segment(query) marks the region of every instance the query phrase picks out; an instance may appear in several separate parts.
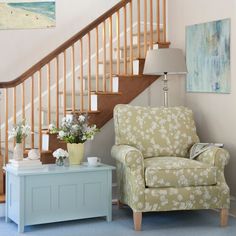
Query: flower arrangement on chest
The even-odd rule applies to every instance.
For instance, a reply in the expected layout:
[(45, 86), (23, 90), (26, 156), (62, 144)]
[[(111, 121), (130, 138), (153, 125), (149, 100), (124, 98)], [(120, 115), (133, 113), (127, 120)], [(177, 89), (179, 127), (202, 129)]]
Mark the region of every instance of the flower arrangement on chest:
[(31, 134), (31, 129), (29, 125), (23, 120), (23, 121), (17, 124), (13, 125), (13, 126), (12, 130), (8, 132), (9, 134), (8, 140), (9, 138), (9, 140), (14, 139), (15, 139), (16, 144), (14, 148), (13, 155), (13, 159), (19, 161), (23, 160), (23, 148), (22, 143), (25, 138), (29, 135)]
[[(82, 114), (78, 116), (71, 116), (65, 117), (63, 118), (59, 128), (57, 128), (54, 124), (50, 124), (49, 129), (50, 133), (53, 134), (57, 134), (58, 139), (67, 143), (67, 147), (69, 154), (70, 164), (80, 164), (83, 158), (84, 150), (84, 143), (88, 140), (93, 140), (95, 135), (100, 130), (93, 124), (94, 125), (89, 124), (88, 115), (86, 114)], [(80, 155), (80, 160), (78, 160), (78, 155), (79, 157)], [(75, 157), (77, 160), (74, 160)]]
[(71, 144), (77, 144), (81, 143), (82, 144), (86, 142), (87, 140), (91, 140), (95, 137), (93, 136), (100, 130), (95, 126), (97, 125), (89, 125), (88, 120), (88, 115), (84, 114), (83, 114), (78, 117), (66, 117), (62, 118), (62, 121), (59, 128), (58, 128), (53, 124), (50, 125), (49, 128), (51, 134), (58, 134), (58, 138), (61, 140)]

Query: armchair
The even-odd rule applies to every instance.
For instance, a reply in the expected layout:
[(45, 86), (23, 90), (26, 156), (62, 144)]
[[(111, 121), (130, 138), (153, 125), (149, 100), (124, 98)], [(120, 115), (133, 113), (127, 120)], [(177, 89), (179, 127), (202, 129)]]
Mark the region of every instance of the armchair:
[(221, 209), (221, 226), (226, 226), (227, 222), (229, 203), (229, 189), (225, 181), (224, 174), (224, 168), (229, 160), (229, 153), (224, 149), (213, 147), (200, 155), (194, 160), (189, 160), (189, 150), (193, 144), (199, 142), (193, 117), (192, 111), (184, 107), (162, 108), (152, 108), (138, 107), (127, 105), (117, 105), (114, 110), (114, 118), (116, 141), (111, 151), (112, 158), (115, 158), (117, 166), (117, 179), (119, 191), (119, 201), (130, 206), (133, 211), (134, 226), (135, 230), (141, 230), (142, 218), (142, 213), (152, 211), (165, 211), (203, 209)]

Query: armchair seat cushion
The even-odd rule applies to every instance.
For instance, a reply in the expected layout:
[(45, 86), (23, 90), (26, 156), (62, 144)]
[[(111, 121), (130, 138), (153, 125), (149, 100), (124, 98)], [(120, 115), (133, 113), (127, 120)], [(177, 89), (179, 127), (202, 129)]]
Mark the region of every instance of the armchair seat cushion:
[(144, 160), (145, 174), (145, 183), (147, 187), (153, 188), (174, 187), (179, 188), (179, 187), (202, 186), (208, 186), (217, 184), (216, 178), (217, 172), (216, 167), (197, 161), (179, 157), (154, 157), (152, 158), (148, 158)]

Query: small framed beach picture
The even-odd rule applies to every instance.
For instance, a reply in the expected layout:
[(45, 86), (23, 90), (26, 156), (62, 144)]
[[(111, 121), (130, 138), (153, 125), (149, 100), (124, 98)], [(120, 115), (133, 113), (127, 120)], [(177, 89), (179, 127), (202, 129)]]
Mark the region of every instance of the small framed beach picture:
[(34, 29), (49, 28), (57, 26), (56, 25), (55, 2), (55, 0), (0, 0), (0, 30), (11, 29)]

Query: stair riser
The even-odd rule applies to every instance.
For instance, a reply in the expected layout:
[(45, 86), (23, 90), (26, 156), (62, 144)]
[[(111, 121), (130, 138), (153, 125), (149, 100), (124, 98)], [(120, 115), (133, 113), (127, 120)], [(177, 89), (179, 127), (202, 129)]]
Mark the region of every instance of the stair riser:
[[(138, 47), (134, 47), (133, 50), (133, 57), (136, 58), (145, 58), (146, 54), (145, 56), (144, 49), (144, 45), (140, 45), (140, 55), (139, 57), (138, 51)], [(124, 57), (124, 49), (122, 49), (124, 48), (120, 49), (120, 58), (123, 59)], [(153, 49), (158, 49), (158, 44), (154, 44), (153, 47)], [(130, 48), (128, 48), (127, 51), (127, 55), (130, 55)], [(147, 49), (150, 50), (150, 45), (147, 45)], [(114, 53), (117, 57), (116, 51)]]
[[(120, 73), (118, 74), (125, 74), (124, 66), (124, 62), (121, 62), (120, 65)], [(128, 61), (127, 64), (127, 72), (126, 74), (133, 74), (131, 71), (130, 61)], [(133, 63), (133, 72), (135, 71), (139, 71), (139, 68), (138, 63), (131, 62)], [(117, 65), (115, 64), (113, 64), (113, 74), (117, 74)], [(109, 63), (107, 63), (106, 68), (107, 71), (110, 71), (110, 67)], [(101, 68), (103, 68), (103, 65), (101, 64), (98, 66)]]
[[(117, 68), (117, 64), (115, 63), (113, 63), (112, 66), (112, 74), (118, 74)], [(120, 62), (120, 74), (124, 74), (125, 70), (124, 62)], [(130, 63), (131, 62), (127, 61), (127, 74), (131, 74), (131, 70)], [(108, 63), (106, 63), (106, 73), (110, 72), (110, 64)], [(99, 71), (103, 71), (104, 67), (103, 69), (103, 64), (99, 64)]]
[[(96, 108), (98, 107), (97, 102), (97, 95), (93, 94), (92, 96), (91, 94), (91, 111), (95, 111), (99, 110)], [(42, 125), (44, 126), (48, 125), (48, 112), (47, 110), (43, 110), (42, 113)], [(63, 112), (63, 95), (61, 95), (60, 98), (61, 107), (59, 109), (59, 120), (60, 122), (64, 115)], [(80, 104), (80, 96), (75, 96), (75, 102), (76, 104), (75, 108), (76, 110), (80, 110), (81, 109)], [(67, 103), (67, 108), (70, 109), (72, 108), (72, 97), (70, 94), (68, 97), (67, 95), (66, 105)], [(88, 96), (84, 96), (84, 105), (83, 109), (86, 110), (88, 110)], [(51, 119), (55, 124), (56, 118), (56, 111), (54, 110), (52, 111), (51, 112)]]
[[(158, 36), (157, 32), (154, 31), (153, 34), (153, 42), (157, 42), (158, 40)], [(138, 37), (139, 36), (135, 35), (133, 37), (133, 44), (138, 44)], [(144, 42), (145, 38), (143, 33), (141, 33), (140, 36), (140, 43)], [(147, 32), (147, 42), (150, 42), (150, 34), (151, 33)], [(163, 34), (161, 31), (160, 38), (163, 39)]]

